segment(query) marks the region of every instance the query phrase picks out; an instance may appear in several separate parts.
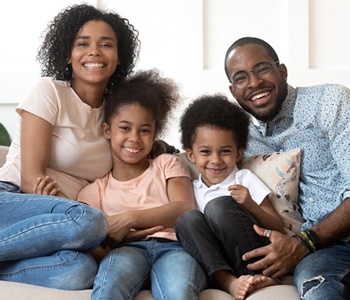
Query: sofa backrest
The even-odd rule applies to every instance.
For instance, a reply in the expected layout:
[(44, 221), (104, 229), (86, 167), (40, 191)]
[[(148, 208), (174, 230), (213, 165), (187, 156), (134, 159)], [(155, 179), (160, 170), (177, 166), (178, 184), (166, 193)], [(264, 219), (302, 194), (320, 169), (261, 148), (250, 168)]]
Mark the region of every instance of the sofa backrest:
[(9, 147), (4, 146), (0, 146), (0, 167), (4, 164), (6, 160), (6, 156), (8, 152), (9, 148)]

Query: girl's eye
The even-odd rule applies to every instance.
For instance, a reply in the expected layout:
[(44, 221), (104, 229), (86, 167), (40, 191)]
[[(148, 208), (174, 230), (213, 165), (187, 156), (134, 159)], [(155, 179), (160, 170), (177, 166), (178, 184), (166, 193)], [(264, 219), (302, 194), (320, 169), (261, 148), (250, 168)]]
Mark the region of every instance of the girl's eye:
[(103, 43), (101, 46), (101, 47), (108, 48), (112, 47), (112, 45), (107, 43)]
[(227, 154), (227, 153), (231, 153), (231, 151), (227, 149), (222, 150), (222, 153)]
[(125, 126), (120, 126), (119, 128), (123, 131), (129, 131), (129, 127)]

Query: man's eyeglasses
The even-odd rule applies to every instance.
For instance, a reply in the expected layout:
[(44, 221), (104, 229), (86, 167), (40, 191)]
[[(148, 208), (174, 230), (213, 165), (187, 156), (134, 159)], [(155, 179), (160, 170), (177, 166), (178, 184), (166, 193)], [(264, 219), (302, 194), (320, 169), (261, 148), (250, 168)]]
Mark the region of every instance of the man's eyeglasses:
[[(250, 82), (250, 73), (254, 73), (255, 77), (259, 79), (266, 79), (271, 76), (271, 75), (273, 71), (273, 66), (271, 63), (267, 62), (260, 62), (254, 66), (253, 70), (248, 72), (244, 71), (240, 71), (236, 73), (232, 76), (231, 82), (234, 87), (238, 89), (241, 89), (246, 87)], [(279, 61), (276, 61), (275, 64), (279, 65)]]

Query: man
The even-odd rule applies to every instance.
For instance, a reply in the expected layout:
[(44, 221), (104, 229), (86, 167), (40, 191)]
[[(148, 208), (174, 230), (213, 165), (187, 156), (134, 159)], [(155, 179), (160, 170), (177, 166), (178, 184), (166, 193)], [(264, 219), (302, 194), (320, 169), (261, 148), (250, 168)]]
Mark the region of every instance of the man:
[(347, 281), (350, 268), (350, 138), (350, 90), (340, 85), (332, 85), (328, 84), (311, 87), (295, 88), (287, 84), (287, 67), (280, 63), (277, 54), (269, 44), (261, 39), (247, 37), (235, 41), (228, 50), (225, 59), (225, 70), (230, 83), (230, 91), (239, 104), (257, 120), (257, 124), (251, 124), (247, 156), (278, 151), (287, 151), (298, 147), (302, 148), (302, 161), (299, 190), (299, 200), (305, 222), (302, 226), (302, 232), (291, 238), (275, 231), (270, 234), (262, 228), (254, 228), (259, 235), (268, 235), (272, 244), (245, 253), (243, 260), (258, 258), (257, 262), (247, 265), (252, 270), (263, 269), (263, 275), (277, 278), (294, 270), (295, 283), (301, 299), (349, 299)]

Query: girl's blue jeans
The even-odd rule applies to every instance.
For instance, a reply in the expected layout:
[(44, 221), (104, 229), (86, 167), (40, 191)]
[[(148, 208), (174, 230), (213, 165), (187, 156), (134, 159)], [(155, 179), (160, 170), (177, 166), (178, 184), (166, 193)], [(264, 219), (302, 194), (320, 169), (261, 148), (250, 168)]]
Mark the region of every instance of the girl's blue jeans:
[(94, 283), (92, 298), (94, 300), (125, 299), (133, 299), (142, 288), (146, 288), (150, 284), (153, 296), (156, 300), (160, 299), (173, 300), (199, 299), (199, 294), (206, 286), (206, 275), (204, 271), (192, 256), (185, 252), (178, 242), (164, 239), (153, 238), (148, 240), (129, 243), (112, 250), (102, 261), (99, 268), (98, 274)]
[(4, 182), (0, 182), (0, 280), (19, 282), (55, 288), (71, 290), (84, 289), (91, 287), (97, 272), (97, 266), (93, 258), (86, 251), (97, 247), (107, 234), (108, 225), (103, 213), (84, 204), (75, 201), (57, 197), (31, 194), (21, 194), (18, 187)]

